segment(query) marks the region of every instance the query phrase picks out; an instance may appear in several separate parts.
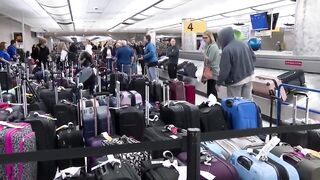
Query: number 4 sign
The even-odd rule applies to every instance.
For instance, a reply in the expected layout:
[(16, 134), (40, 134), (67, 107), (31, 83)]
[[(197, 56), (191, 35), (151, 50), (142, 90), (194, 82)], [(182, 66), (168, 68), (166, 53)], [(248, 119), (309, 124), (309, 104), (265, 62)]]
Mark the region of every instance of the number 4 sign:
[(202, 33), (206, 31), (207, 29), (207, 25), (206, 21), (200, 20), (184, 20), (184, 32), (189, 32)]

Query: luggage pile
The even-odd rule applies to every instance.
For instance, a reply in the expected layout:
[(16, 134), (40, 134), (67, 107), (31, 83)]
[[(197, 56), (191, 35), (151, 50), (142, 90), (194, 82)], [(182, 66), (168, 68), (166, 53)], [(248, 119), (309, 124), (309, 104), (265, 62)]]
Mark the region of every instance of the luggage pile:
[[(254, 102), (240, 98), (230, 98), (222, 99), (220, 103), (215, 100), (204, 102), (200, 106), (195, 106), (195, 86), (177, 80), (162, 82), (150, 82), (146, 76), (112, 71), (101, 77), (93, 67), (70, 72), (70, 77), (65, 78), (65, 72), (49, 72), (50, 76), (44, 76), (46, 82), (42, 84), (35, 80), (31, 81), (23, 76), (21, 86), (17, 88), (22, 92), (21, 100), (13, 94), (6, 95), (6, 102), (1, 95), (0, 112), (0, 145), (1, 153), (7, 154), (19, 152), (26, 152), (57, 149), (110, 146), (179, 139), (184, 138), (188, 128), (199, 128), (203, 132), (209, 132), (258, 128), (262, 127), (260, 109)], [(308, 142), (301, 147), (292, 142), (292, 134), (283, 135), (282, 140), (288, 142), (294, 146), (284, 145), (265, 150), (268, 145), (257, 136), (241, 138), (203, 142), (200, 152), (200, 169), (201, 179), (287, 179), (291, 180), (302, 179), (316, 179), (320, 176), (318, 154), (315, 150), (320, 150), (310, 146), (317, 132), (297, 132), (299, 137), (305, 138), (297, 143)], [(1, 177), (8, 177), (8, 179), (38, 180), (53, 179), (96, 179), (113, 180), (117, 179), (146, 180), (171, 180), (186, 179), (187, 153), (180, 149), (171, 149), (166, 151), (159, 150), (109, 154), (99, 157), (88, 157), (48, 161), (8, 164), (0, 166)], [(263, 158), (256, 158), (260, 153), (264, 151)], [(302, 122), (294, 117), (294, 124)], [(76, 174), (71, 167), (78, 167)], [(103, 88), (103, 79), (107, 82)], [(278, 145), (271, 139), (272, 145)], [(74, 83), (65, 83), (65, 79), (69, 81)]]

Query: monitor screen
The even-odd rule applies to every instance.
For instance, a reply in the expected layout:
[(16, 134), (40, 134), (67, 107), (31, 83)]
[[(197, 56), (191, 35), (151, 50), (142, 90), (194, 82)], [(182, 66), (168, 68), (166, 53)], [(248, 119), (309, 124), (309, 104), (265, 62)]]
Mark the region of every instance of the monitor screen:
[[(273, 31), (276, 27), (277, 22), (279, 15), (279, 13), (274, 13), (273, 16), (272, 29)], [(268, 14), (268, 26), (269, 26), (268, 30), (271, 30), (271, 14)]]
[(267, 12), (262, 12), (264, 13), (253, 14), (251, 15), (251, 19), (252, 29), (255, 30), (267, 30), (269, 27), (267, 15)]

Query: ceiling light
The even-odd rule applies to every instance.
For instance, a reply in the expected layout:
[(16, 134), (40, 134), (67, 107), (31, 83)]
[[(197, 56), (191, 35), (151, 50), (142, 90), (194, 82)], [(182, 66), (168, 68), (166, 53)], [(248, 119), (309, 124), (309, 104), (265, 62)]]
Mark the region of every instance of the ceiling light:
[(133, 15), (132, 19), (143, 20), (147, 18), (149, 16), (141, 15), (143, 14), (138, 14), (134, 16)]
[(224, 17), (220, 15), (215, 15), (217, 16), (213, 16), (206, 18), (200, 20), (208, 21), (206, 22), (210, 21), (219, 20), (224, 18)]
[(49, 7), (44, 5), (42, 6), (45, 11), (50, 14), (65, 14), (69, 13), (68, 14), (70, 13), (69, 10), (68, 4), (63, 5), (65, 6), (51, 7)]
[(133, 24), (137, 22), (137, 21), (132, 19), (128, 19), (123, 23)]
[(141, 14), (145, 16), (152, 16), (164, 10), (154, 7), (152, 7), (146, 10), (139, 14)]
[(186, 3), (192, 1), (190, 0), (164, 0), (164, 1), (154, 6), (161, 9), (172, 9), (182, 5)]

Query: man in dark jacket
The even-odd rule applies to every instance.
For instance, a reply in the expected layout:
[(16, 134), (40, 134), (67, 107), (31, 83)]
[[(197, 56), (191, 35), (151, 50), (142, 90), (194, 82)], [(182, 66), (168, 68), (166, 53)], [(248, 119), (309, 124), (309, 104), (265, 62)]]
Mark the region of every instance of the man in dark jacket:
[(218, 89), (220, 85), (227, 85), (227, 93), (228, 97), (243, 97), (248, 99), (252, 99), (252, 82), (254, 71), (254, 63), (256, 59), (255, 55), (252, 49), (248, 45), (241, 41), (235, 40), (234, 35), (234, 30), (230, 27), (221, 30), (218, 34), (219, 45), (222, 49), (221, 59), (220, 66), (220, 71), (217, 83)]
[(34, 57), (32, 58), (34, 58), (36, 62), (38, 67), (41, 67), (41, 63), (45, 64), (44, 65), (45, 70), (46, 69), (48, 60), (48, 57), (50, 53), (48, 47), (46, 46), (47, 44), (47, 40), (44, 38), (39, 38), (39, 44), (35, 46), (35, 49), (34, 47), (32, 54), (33, 52)]
[(177, 67), (179, 56), (179, 49), (176, 45), (176, 41), (173, 37), (170, 41), (170, 45), (167, 50), (167, 56), (169, 57), (168, 70), (169, 78), (172, 79), (176, 79), (177, 75)]

